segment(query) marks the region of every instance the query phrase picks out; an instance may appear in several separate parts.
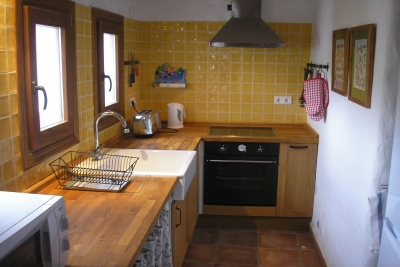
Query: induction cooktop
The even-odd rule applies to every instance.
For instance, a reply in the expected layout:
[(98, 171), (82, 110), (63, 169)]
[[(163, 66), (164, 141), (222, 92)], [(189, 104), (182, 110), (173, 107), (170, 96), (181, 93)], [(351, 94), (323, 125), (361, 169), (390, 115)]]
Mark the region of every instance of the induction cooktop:
[(217, 126), (211, 126), (208, 133), (209, 136), (227, 136), (248, 137), (277, 137), (277, 136), (273, 129), (269, 127), (237, 127)]

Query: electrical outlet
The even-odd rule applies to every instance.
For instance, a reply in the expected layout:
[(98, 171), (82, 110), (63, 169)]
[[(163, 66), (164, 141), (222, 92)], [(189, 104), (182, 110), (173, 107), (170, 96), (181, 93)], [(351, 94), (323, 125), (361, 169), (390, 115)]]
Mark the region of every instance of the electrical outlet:
[(283, 104), (288, 105), (292, 104), (292, 96), (274, 96), (274, 104)]
[(136, 97), (131, 97), (129, 101), (129, 106), (132, 107), (136, 107), (137, 105), (135, 98)]

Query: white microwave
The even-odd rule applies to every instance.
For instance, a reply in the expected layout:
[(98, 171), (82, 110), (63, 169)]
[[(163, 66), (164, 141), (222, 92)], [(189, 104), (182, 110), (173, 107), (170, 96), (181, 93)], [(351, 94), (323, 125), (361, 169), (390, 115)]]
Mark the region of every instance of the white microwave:
[(0, 191), (0, 267), (7, 266), (41, 266), (46, 267), (65, 266), (68, 260), (68, 251), (70, 247), (68, 236), (68, 219), (66, 215), (66, 210), (64, 198), (60, 196), (8, 192)]

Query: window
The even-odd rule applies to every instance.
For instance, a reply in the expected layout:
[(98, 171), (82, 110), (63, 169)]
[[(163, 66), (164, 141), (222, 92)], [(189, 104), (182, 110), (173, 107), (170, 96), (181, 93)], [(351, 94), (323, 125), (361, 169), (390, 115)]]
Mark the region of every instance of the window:
[(25, 169), (35, 166), (46, 158), (79, 142), (77, 121), (76, 70), (75, 25), (75, 7), (73, 2), (65, 0), (50, 1), (32, 0), (18, 0), (16, 5), (17, 9), (18, 66), (21, 132), (22, 155)]
[[(94, 69), (95, 113), (97, 114), (107, 110), (113, 110), (123, 115), (124, 110), (123, 73), (123, 17), (119, 15), (95, 8), (93, 8), (93, 25), (94, 29), (93, 44), (93, 59)], [(99, 129), (102, 130), (118, 122), (116, 118), (110, 116), (102, 119), (99, 124)]]

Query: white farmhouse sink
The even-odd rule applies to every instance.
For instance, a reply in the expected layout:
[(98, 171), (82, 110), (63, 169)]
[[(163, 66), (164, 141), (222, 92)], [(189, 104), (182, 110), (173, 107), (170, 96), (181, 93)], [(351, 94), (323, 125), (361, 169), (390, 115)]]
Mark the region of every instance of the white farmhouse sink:
[(193, 179), (196, 172), (196, 151), (172, 150), (158, 150), (136, 149), (119, 149), (103, 148), (100, 153), (125, 156), (138, 157), (139, 159), (133, 171), (133, 175), (138, 176), (179, 178), (178, 183), (174, 189), (173, 199), (178, 200), (183, 200)]

